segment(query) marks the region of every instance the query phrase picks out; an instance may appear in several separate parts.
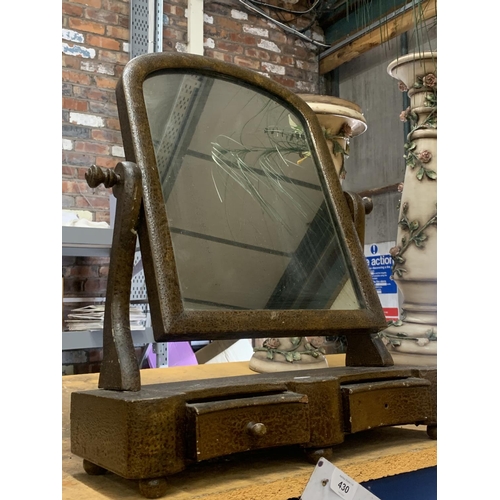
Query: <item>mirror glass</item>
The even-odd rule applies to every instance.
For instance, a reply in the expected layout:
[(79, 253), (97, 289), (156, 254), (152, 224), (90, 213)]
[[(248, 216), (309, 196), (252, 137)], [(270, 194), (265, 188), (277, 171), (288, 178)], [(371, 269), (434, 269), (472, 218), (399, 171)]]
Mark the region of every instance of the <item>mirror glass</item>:
[(274, 98), (242, 84), (201, 74), (170, 71), (153, 74), (144, 81), (143, 90), (160, 181), (164, 198), (184, 308), (208, 310), (313, 309), (361, 309), (363, 303), (328, 203), (324, 195), (319, 168), (311, 150), (310, 141), (301, 118)]

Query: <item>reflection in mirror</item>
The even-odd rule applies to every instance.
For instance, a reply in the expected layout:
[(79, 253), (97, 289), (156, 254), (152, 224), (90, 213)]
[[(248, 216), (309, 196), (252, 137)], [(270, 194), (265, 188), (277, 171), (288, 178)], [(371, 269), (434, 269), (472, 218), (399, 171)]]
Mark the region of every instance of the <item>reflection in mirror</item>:
[(144, 96), (171, 236), (184, 309), (222, 310), (295, 309), (360, 309), (363, 304), (325, 197), (316, 162), (310, 151), (308, 136), (303, 131), (302, 119), (275, 100), (248, 87), (196, 73), (163, 72), (153, 74), (144, 83)]

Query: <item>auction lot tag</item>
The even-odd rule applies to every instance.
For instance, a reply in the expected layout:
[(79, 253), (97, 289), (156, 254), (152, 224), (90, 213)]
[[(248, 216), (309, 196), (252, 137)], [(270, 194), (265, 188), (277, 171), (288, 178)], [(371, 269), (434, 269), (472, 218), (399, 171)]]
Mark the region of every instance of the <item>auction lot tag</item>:
[(374, 495), (361, 485), (351, 478), (341, 470), (324, 458), (321, 458), (318, 462), (301, 496), (301, 500), (381, 500)]
[(340, 497), (345, 500), (353, 500), (359, 484), (335, 466), (334, 470), (331, 476), (330, 484), (330, 488)]

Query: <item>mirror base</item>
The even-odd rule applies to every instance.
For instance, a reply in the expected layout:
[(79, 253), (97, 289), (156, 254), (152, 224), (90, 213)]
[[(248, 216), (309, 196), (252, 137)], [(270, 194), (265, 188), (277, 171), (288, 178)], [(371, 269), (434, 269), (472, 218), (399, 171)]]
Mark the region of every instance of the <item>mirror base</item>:
[(182, 471), (191, 464), (246, 451), (293, 445), (304, 448), (309, 460), (315, 457), (314, 450), (325, 450), (343, 442), (346, 435), (381, 427), (410, 424), (427, 424), (430, 439), (437, 438), (437, 367), (394, 366), (389, 368), (360, 368), (344, 367), (196, 380), (146, 385), (136, 392), (100, 390), (74, 392), (71, 396), (71, 452), (93, 464), (91, 472), (109, 471), (126, 479), (153, 481), (147, 484), (165, 483), (164, 478)]

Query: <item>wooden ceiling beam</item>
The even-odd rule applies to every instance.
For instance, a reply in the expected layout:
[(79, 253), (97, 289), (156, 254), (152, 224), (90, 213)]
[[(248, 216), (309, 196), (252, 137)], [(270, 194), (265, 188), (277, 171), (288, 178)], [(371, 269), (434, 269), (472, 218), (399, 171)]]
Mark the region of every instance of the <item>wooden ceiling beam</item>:
[[(415, 13), (410, 9), (398, 16), (384, 23), (381, 22), (380, 26), (363, 35), (322, 58), (319, 63), (319, 71), (320, 75), (327, 73), (338, 67), (342, 64), (350, 61), (355, 58), (395, 37), (406, 32), (415, 27)], [(421, 22), (432, 18), (437, 15), (437, 0), (428, 0), (422, 3), (422, 8), (420, 12), (422, 16)]]

